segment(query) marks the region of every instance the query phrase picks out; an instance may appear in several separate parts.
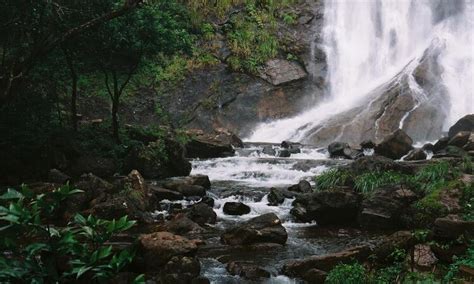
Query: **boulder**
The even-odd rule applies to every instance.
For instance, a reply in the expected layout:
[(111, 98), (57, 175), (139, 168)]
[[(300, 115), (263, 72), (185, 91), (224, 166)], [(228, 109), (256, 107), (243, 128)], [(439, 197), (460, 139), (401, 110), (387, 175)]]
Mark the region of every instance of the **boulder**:
[(238, 225), (236, 227), (226, 230), (221, 236), (221, 240), (224, 244), (231, 245), (249, 245), (259, 243), (270, 243), (285, 244), (288, 237), (287, 233), (284, 227), (282, 226), (281, 221), (274, 213), (269, 213), (253, 218), (246, 222)]
[(271, 276), (270, 272), (269, 272), (263, 268), (254, 264), (248, 263), (238, 262), (232, 261), (227, 264), (226, 268), (227, 270), (231, 275), (238, 276), (248, 279), (253, 280), (257, 280), (263, 278), (268, 278)]
[(447, 145), (454, 146), (461, 148), (465, 146), (469, 140), (471, 133), (470, 131), (461, 131), (451, 137)]
[(412, 161), (425, 160), (427, 157), (426, 153), (421, 149), (414, 149), (410, 151), (404, 158), (405, 161)]
[(295, 195), (293, 195), (289, 192), (286, 190), (281, 189), (271, 188), (270, 192), (267, 197), (269, 203), (267, 203), (271, 206), (276, 206), (283, 203), (286, 197), (287, 198), (291, 198)]
[(297, 154), (301, 153), (301, 149), (298, 147), (293, 145), (288, 149), (287, 149), (290, 153), (291, 154)]
[(347, 158), (346, 154), (350, 152), (350, 148), (349, 144), (341, 142), (332, 142), (328, 147), (328, 151), (330, 155), (331, 158)]
[(250, 213), (251, 210), (249, 206), (245, 205), (244, 203), (238, 202), (226, 202), (223, 207), (223, 212), (228, 215), (242, 215)]
[(411, 191), (400, 186), (391, 186), (393, 187), (382, 188), (375, 190), (372, 195), (363, 202), (362, 207), (362, 211), (359, 215), (358, 220), (362, 228), (369, 229), (395, 229), (403, 226), (403, 216), (413, 202), (417, 200), (417, 195)]
[(203, 203), (211, 207), (214, 207), (215, 202), (213, 198), (208, 196), (203, 196), (200, 201), (200, 203)]
[(262, 152), (262, 153), (267, 155), (274, 156), (276, 155), (276, 150), (271, 146), (264, 146)]
[(292, 143), (293, 142), (286, 141), (282, 141), (280, 145), (281, 148), (286, 149), (290, 148), (290, 147)]
[(213, 209), (209, 206), (207, 204), (201, 203), (197, 203), (191, 207), (188, 213), (187, 212), (187, 217), (195, 222), (200, 225), (211, 224), (215, 224), (216, 222), (217, 216)]
[(177, 214), (169, 221), (165, 224), (163, 228), (165, 232), (166, 231), (171, 232), (178, 235), (184, 235), (190, 233), (198, 233), (204, 231), (204, 229), (196, 223), (187, 217), (183, 214)]
[(303, 67), (298, 63), (294, 61), (290, 61), (282, 59), (274, 59), (267, 61), (265, 65), (259, 75), (263, 79), (275, 86), (284, 84), (305, 78), (307, 74)]
[(431, 249), (429, 245), (423, 244), (417, 244), (414, 248), (414, 254), (413, 252), (415, 264), (419, 269), (426, 270), (430, 270), (436, 264), (438, 260)]
[(315, 282), (315, 279), (325, 278), (325, 272), (329, 272), (331, 270), (337, 265), (343, 263), (353, 263), (354, 261), (363, 262), (370, 256), (375, 257), (379, 263), (384, 262), (395, 249), (407, 249), (413, 245), (413, 237), (411, 232), (407, 231), (399, 231), (387, 237), (374, 247), (370, 245), (362, 245), (348, 248), (341, 251), (324, 255), (311, 256), (303, 259), (291, 260), (286, 262), (283, 267), (283, 273), (292, 277), (299, 277), (311, 283), (322, 283), (320, 282)]
[(324, 255), (312, 256), (302, 259), (288, 261), (283, 265), (283, 274), (293, 277), (299, 277), (312, 283), (313, 279), (309, 278), (314, 274), (309, 272), (315, 269), (328, 272), (337, 265), (343, 263), (350, 263), (354, 261), (362, 261), (370, 255), (371, 251), (369, 246), (358, 246), (352, 247), (339, 252)]
[(158, 201), (167, 200), (173, 201), (177, 200), (181, 200), (184, 198), (183, 194), (177, 191), (173, 190), (171, 190), (155, 186), (150, 186), (150, 188), (152, 192), (157, 199)]
[(442, 150), (448, 146), (448, 143), (450, 139), (449, 137), (442, 137), (433, 145), (433, 149), (431, 150), (435, 153), (438, 152)]
[(350, 224), (354, 222), (360, 207), (361, 197), (351, 190), (341, 189), (333, 189), (335, 190), (322, 191), (298, 196), (293, 203), (293, 209), (289, 212), (299, 220), (305, 222), (316, 221), (320, 225), (329, 225)]
[(197, 196), (202, 197), (206, 195), (206, 190), (204, 187), (197, 185), (196, 185), (183, 184), (176, 187), (176, 190), (184, 196), (187, 197)]
[(167, 179), (161, 182), (160, 185), (168, 189), (177, 190), (178, 187), (182, 185), (195, 185), (200, 186), (206, 189), (210, 189), (211, 185), (209, 178), (207, 175), (191, 175), (193, 176), (180, 177), (176, 177)]
[(98, 195), (91, 204), (93, 203), (93, 205), (88, 212), (101, 218), (109, 219), (122, 217), (124, 215), (129, 215), (130, 219), (135, 219), (144, 222), (152, 222), (150, 211), (159, 210), (160, 208), (154, 195), (141, 175), (137, 170), (132, 170), (127, 176), (121, 179), (120, 183), (122, 187), (120, 191), (112, 195), (107, 195), (106, 199)]
[(143, 234), (138, 237), (138, 247), (139, 255), (143, 257), (144, 263), (146, 266), (147, 271), (156, 271), (169, 262), (174, 256), (193, 256), (196, 252), (198, 248), (196, 240), (190, 240), (184, 237), (167, 232), (156, 232), (149, 234)]
[(287, 149), (281, 149), (278, 153), (278, 157), (286, 158), (291, 156), (291, 154), (289, 150)]
[(235, 152), (234, 147), (243, 147), (243, 142), (236, 136), (232, 133), (222, 129), (217, 129), (212, 133), (204, 133), (203, 131), (195, 130), (189, 130), (188, 133), (192, 138), (187, 142), (185, 146), (186, 150), (186, 157), (191, 158), (212, 158), (233, 156)]
[(426, 143), (426, 145), (425, 143), (421, 149), (424, 151), (433, 152), (434, 150), (434, 145), (431, 143)]
[(466, 143), (463, 148), (466, 151), (473, 151), (474, 149), (474, 132), (471, 132), (467, 142)]
[(459, 120), (452, 126), (451, 126), (449, 130), (448, 135), (450, 138), (455, 136), (458, 132), (465, 131), (470, 131), (470, 132), (474, 131), (474, 114), (470, 114), (465, 116)]
[(365, 156), (355, 160), (353, 163), (351, 163), (348, 169), (356, 175), (359, 175), (368, 172), (378, 172), (395, 171), (399, 171), (409, 173), (410, 169), (398, 163), (389, 158), (381, 156), (373, 155), (375, 156)]
[(293, 185), (288, 188), (288, 191), (299, 193), (312, 193), (312, 189), (311, 185), (308, 181), (304, 180), (302, 180), (297, 184)]
[(455, 240), (462, 236), (468, 239), (474, 238), (474, 221), (465, 221), (460, 218), (456, 215), (448, 215), (447, 217), (435, 219), (434, 226), (433, 233), (434, 231), (434, 237), (441, 240)]
[(392, 159), (399, 159), (405, 155), (414, 148), (412, 147), (413, 141), (403, 130), (399, 129), (383, 139), (383, 141), (375, 147), (375, 153)]

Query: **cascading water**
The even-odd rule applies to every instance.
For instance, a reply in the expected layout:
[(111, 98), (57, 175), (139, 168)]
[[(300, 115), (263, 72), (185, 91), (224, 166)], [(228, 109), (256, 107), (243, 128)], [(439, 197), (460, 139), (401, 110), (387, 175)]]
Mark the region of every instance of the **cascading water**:
[[(291, 118), (261, 124), (257, 126), (253, 133), (247, 140), (277, 142), (284, 140), (303, 141), (321, 125), (343, 112), (367, 103), (367, 96), (376, 88), (391, 81), (402, 72), (408, 77), (408, 86), (416, 102), (400, 119), (399, 126), (404, 128), (404, 123), (414, 110), (424, 104), (432, 104), (413, 78), (413, 73), (426, 50), (435, 45), (440, 55), (435, 59), (441, 68), (440, 77), (435, 80), (441, 82), (447, 94), (442, 105), (434, 105), (433, 109), (444, 108), (443, 126), (444, 130), (465, 114), (474, 112), (474, 0), (350, 0), (346, 1), (334, 0), (325, 0), (323, 47), (327, 56), (328, 74), (327, 81), (328, 99), (311, 109)], [(360, 118), (356, 115), (352, 118), (355, 121)], [(375, 119), (372, 123), (377, 127)]]

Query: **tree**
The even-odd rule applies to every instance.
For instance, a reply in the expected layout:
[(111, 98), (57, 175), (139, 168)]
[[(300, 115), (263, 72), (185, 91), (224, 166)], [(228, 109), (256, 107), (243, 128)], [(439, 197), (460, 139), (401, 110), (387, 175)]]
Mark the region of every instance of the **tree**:
[(95, 1), (75, 1), (59, 0), (55, 2), (44, 0), (22, 0), (14, 1), (2, 0), (0, 4), (0, 49), (1, 53), (0, 70), (0, 106), (6, 102), (15, 95), (15, 88), (39, 62), (43, 58), (49, 54), (59, 46), (84, 32), (128, 13), (143, 3), (143, 0), (128, 0), (119, 5), (120, 1), (113, 1), (112, 9), (105, 11), (100, 14), (92, 13), (90, 17), (81, 22), (68, 21), (70, 13), (81, 13), (81, 10), (71, 9), (71, 4), (76, 7), (79, 2), (82, 8), (87, 10)]
[(191, 37), (188, 31), (189, 27), (186, 12), (182, 6), (173, 1), (162, 0), (138, 10), (132, 12), (123, 17), (112, 20), (96, 30), (90, 30), (89, 59), (96, 63), (104, 76), (105, 85), (111, 101), (111, 110), (113, 138), (120, 144), (119, 129), (119, 120), (118, 116), (120, 101), (125, 89), (132, 79), (148, 61), (156, 59), (164, 55), (168, 56), (173, 54), (190, 52), (191, 46)]

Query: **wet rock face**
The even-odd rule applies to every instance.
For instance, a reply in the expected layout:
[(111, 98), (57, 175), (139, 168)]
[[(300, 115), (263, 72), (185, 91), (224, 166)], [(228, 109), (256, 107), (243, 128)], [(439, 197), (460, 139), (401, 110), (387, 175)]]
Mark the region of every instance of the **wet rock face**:
[(305, 222), (316, 221), (318, 225), (352, 224), (355, 220), (360, 206), (361, 199), (360, 196), (351, 190), (338, 189), (336, 190), (322, 191), (298, 196), (293, 203), (294, 208), (291, 210), (291, 214), (301, 221)]
[(470, 114), (465, 116), (459, 120), (452, 126), (451, 126), (449, 130), (448, 135), (450, 138), (455, 136), (458, 132), (465, 131), (473, 132), (474, 130), (474, 114)]
[(385, 138), (381, 143), (377, 145), (375, 149), (375, 153), (392, 159), (399, 159), (405, 155), (411, 150), (413, 149), (412, 145), (414, 141), (402, 130), (398, 130), (393, 133)]
[(244, 215), (250, 213), (251, 210), (250, 207), (240, 202), (226, 202), (223, 207), (223, 212), (228, 215)]
[(410, 77), (402, 72), (392, 80), (380, 86), (367, 95), (359, 105), (330, 117), (312, 128), (308, 133), (303, 142), (314, 144), (318, 146), (325, 146), (337, 140), (344, 141), (352, 145), (356, 145), (368, 139), (378, 143), (386, 137), (401, 127), (409, 136), (418, 141), (425, 140), (434, 140), (441, 136), (443, 124), (449, 110), (446, 105), (446, 90), (439, 79), (442, 73), (437, 60), (439, 51), (435, 45), (426, 50), (424, 55), (420, 60), (414, 72), (415, 80), (428, 96), (428, 100), (417, 107), (417, 94), (410, 87)]
[(249, 245), (259, 243), (270, 243), (285, 244), (288, 237), (286, 230), (282, 225), (280, 219), (273, 213), (268, 213), (254, 218), (246, 222), (228, 230), (223, 234), (221, 236), (221, 241), (228, 245)]

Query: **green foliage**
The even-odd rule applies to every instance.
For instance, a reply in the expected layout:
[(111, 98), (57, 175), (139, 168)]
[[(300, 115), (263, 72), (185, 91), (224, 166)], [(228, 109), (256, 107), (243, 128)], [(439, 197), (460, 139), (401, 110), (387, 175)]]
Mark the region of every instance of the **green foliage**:
[(405, 176), (395, 172), (389, 171), (387, 172), (371, 172), (360, 175), (355, 177), (354, 181), (355, 185), (354, 188), (359, 192), (364, 194), (368, 194), (374, 191), (374, 190), (383, 186), (398, 184), (402, 182)]
[(466, 254), (464, 256), (456, 257), (454, 261), (449, 267), (448, 271), (443, 280), (447, 283), (456, 282), (453, 280), (459, 280), (459, 281), (463, 280), (458, 278), (459, 267), (462, 266), (466, 266), (472, 269), (474, 269), (474, 243), (472, 240), (471, 243), (468, 249)]
[(434, 190), (433, 190), (420, 200), (414, 204), (414, 208), (416, 209), (416, 213), (414, 217), (418, 225), (418, 226), (422, 226), (430, 224), (435, 219), (440, 216), (444, 216), (447, 212), (446, 207), (439, 202), (440, 198), (440, 194), (443, 188), (440, 187)]
[(0, 249), (3, 253), (0, 256), (0, 282), (50, 283), (78, 281), (103, 281), (111, 278), (133, 260), (134, 252), (132, 248), (116, 251), (111, 246), (106, 244), (114, 235), (130, 229), (136, 222), (128, 220), (126, 216), (116, 220), (107, 221), (90, 216), (85, 217), (77, 213), (67, 227), (57, 227), (52, 223), (60, 212), (61, 206), (69, 196), (82, 192), (65, 185), (52, 191), (37, 195), (32, 193), (27, 187), (23, 186), (20, 191), (9, 189), (0, 197), (0, 217), (2, 237)]
[(334, 168), (323, 172), (323, 173), (318, 176), (315, 177), (316, 186), (318, 190), (325, 190), (334, 188), (334, 187), (346, 185), (352, 180), (352, 176), (351, 175), (348, 171), (340, 169)]
[(297, 23), (297, 16), (293, 13), (289, 12), (291, 13), (284, 13), (282, 16), (283, 21), (288, 25), (293, 25)]
[(469, 174), (473, 174), (474, 170), (474, 164), (471, 157), (467, 155), (465, 156), (463, 156), (463, 160), (462, 162), (461, 169), (464, 173)]
[(426, 191), (430, 191), (449, 180), (453, 179), (454, 177), (458, 176), (457, 170), (453, 169), (448, 162), (442, 161), (427, 166), (423, 168), (415, 175), (414, 180), (421, 189)]
[(340, 264), (336, 266), (331, 270), (327, 276), (325, 283), (334, 284), (362, 284), (367, 283), (367, 271), (361, 264), (355, 263), (353, 264)]

